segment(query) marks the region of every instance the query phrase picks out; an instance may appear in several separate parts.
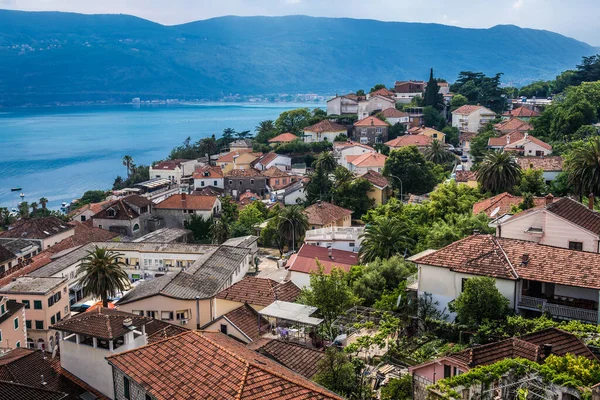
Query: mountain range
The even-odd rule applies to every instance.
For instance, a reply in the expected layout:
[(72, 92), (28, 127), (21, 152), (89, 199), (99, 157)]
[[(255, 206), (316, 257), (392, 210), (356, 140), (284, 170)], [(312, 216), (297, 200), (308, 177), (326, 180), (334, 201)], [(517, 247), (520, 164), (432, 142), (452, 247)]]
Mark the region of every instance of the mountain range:
[(303, 16), (269, 17), (222, 17), (173, 26), (167, 26), (128, 15), (89, 15), (53, 12), (28, 12), (0, 10), (0, 105), (38, 105), (59, 102), (103, 101), (128, 101), (135, 97), (158, 99), (167, 98), (214, 100), (230, 94), (252, 95), (286, 93), (309, 93), (328, 94), (368, 88), (379, 82), (392, 87), (394, 80), (427, 79), (431, 67), (438, 76), (453, 82), (460, 71), (481, 71), (487, 74), (504, 73), (503, 83), (517, 85), (540, 79), (551, 79), (564, 70), (573, 68), (586, 55), (595, 54), (598, 50), (584, 43), (552, 32), (501, 25), (486, 29), (470, 29), (434, 24), (391, 22), (338, 18), (319, 18)]

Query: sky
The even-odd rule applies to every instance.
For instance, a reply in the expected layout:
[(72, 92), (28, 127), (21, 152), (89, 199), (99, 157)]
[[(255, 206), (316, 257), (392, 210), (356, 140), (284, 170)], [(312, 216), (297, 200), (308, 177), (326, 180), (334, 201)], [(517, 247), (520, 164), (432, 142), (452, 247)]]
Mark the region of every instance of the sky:
[(523, 27), (550, 30), (600, 47), (600, 18), (600, 0), (388, 0), (117, 0), (0, 0), (0, 8), (19, 10), (58, 11), (68, 11), (84, 13), (121, 13), (134, 15), (160, 23), (170, 25), (226, 15), (252, 16), (257, 15), (275, 16), (300, 14), (313, 16), (361, 18), (388, 21), (417, 22), (429, 22), (473, 28), (485, 28), (500, 24), (513, 24)]

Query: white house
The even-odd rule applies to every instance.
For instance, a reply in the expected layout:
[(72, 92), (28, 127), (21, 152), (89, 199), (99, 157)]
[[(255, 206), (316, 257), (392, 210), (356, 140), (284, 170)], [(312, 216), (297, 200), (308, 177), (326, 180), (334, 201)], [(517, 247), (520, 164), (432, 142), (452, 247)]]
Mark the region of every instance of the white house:
[(358, 252), (362, 241), (362, 237), (360, 237), (364, 232), (364, 227), (328, 227), (324, 228), (311, 230), (306, 231), (304, 242), (307, 244), (328, 248), (330, 247), (334, 249), (347, 251)]
[(496, 115), (493, 111), (485, 107), (477, 105), (465, 105), (452, 112), (452, 126), (458, 128), (460, 132), (477, 132), (485, 125), (489, 122), (495, 119)]
[(224, 189), (224, 176), (221, 168), (214, 166), (207, 166), (209, 165), (198, 168), (193, 174), (194, 182), (194, 186), (195, 190), (200, 190), (206, 187), (213, 187), (221, 189)]
[(552, 146), (545, 142), (532, 136), (525, 132), (523, 139), (515, 141), (509, 145), (504, 147), (504, 151), (510, 151), (515, 152), (522, 156), (536, 156), (538, 157), (550, 155), (552, 152)]
[(410, 114), (397, 110), (394, 106), (394, 108), (390, 108), (383, 110), (381, 114), (384, 116), (387, 121), (391, 126), (395, 126), (397, 124), (401, 124), (405, 126), (408, 131), (410, 124)]
[(328, 141), (333, 143), (336, 137), (341, 134), (347, 135), (347, 128), (344, 126), (328, 120), (324, 120), (304, 129), (304, 142), (308, 143), (317, 142)]
[(327, 115), (349, 115), (358, 113), (358, 105), (359, 97), (352, 93), (350, 94), (341, 96), (337, 96), (327, 101)]
[(520, 165), (523, 170), (530, 169), (541, 169), (543, 172), (543, 177), (547, 184), (556, 179), (563, 170), (564, 160), (562, 156), (546, 156), (542, 157), (517, 157), (516, 161)]
[(281, 155), (273, 152), (270, 152), (258, 158), (254, 163), (254, 168), (260, 171), (265, 171), (272, 167), (276, 167), (282, 171), (287, 171), (291, 170), (292, 161), (291, 157), (285, 155)]
[(501, 237), (533, 241), (540, 244), (559, 247), (569, 249), (600, 253), (600, 213), (593, 210), (593, 197), (589, 199), (588, 207), (570, 198), (563, 198), (553, 201), (552, 197), (548, 195), (545, 207), (528, 210), (517, 214), (508, 219), (498, 223), (496, 229), (496, 236)]
[(375, 95), (366, 100), (358, 102), (358, 120), (366, 118), (375, 113), (383, 111), (387, 109), (394, 108), (395, 110), (395, 100), (391, 98), (379, 95)]
[(358, 175), (363, 175), (369, 171), (373, 171), (381, 173), (385, 165), (387, 158), (385, 155), (376, 152), (374, 153), (366, 153), (362, 155), (358, 156), (346, 156), (347, 168), (351, 171)]
[(497, 237), (489, 235), (474, 235), (437, 250), (429, 250), (409, 258), (418, 265), (417, 286), (419, 295), (429, 294), (439, 310), (448, 311), (448, 305), (461, 294), (467, 279), (484, 276), (494, 278), (497, 289), (508, 300), (510, 308), (525, 316), (538, 316), (544, 313), (550, 313), (554, 319), (577, 320), (599, 323), (598, 305), (600, 300), (600, 254), (544, 245), (529, 241)]
[(303, 181), (299, 181), (290, 185), (283, 189), (273, 192), (273, 198), (282, 201), (286, 205), (297, 205), (303, 203), (306, 199), (306, 195)]
[(196, 160), (175, 159), (177, 160), (172, 160), (162, 161), (154, 165), (149, 167), (149, 174), (151, 179), (161, 178), (162, 179), (168, 179), (177, 184), (181, 184), (181, 179), (184, 177), (191, 176), (195, 170), (196, 166), (200, 163)]
[(351, 267), (358, 264), (358, 256), (356, 252), (323, 247), (314, 245), (304, 244), (300, 249), (297, 254), (293, 254), (288, 261), (286, 267), (290, 272), (291, 280), (297, 287), (301, 288), (310, 287), (310, 273), (318, 270), (316, 259), (323, 266), (325, 275), (331, 273), (333, 268), (340, 268), (349, 273)]
[(376, 153), (375, 149), (370, 146), (356, 142), (352, 141), (345, 142), (335, 142), (333, 150), (334, 151), (334, 155), (338, 163), (339, 164), (347, 168), (347, 156), (359, 156), (368, 153)]

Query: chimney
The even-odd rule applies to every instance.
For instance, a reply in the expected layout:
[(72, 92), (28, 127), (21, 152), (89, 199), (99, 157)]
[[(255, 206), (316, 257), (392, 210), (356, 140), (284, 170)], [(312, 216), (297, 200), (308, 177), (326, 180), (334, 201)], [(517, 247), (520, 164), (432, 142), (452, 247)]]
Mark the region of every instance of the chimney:
[(182, 202), (186, 201), (186, 193), (184, 192), (182, 193), (181, 194), (181, 198)]
[(551, 194), (548, 194), (545, 198), (545, 205), (548, 206), (553, 203), (553, 198), (555, 197)]
[(528, 264), (529, 260), (529, 255), (528, 253), (524, 253), (521, 258), (522, 261), (522, 265), (526, 266)]
[(506, 136), (506, 143), (507, 145), (510, 144), (510, 136), (512, 135), (508, 134)]
[(375, 119), (371, 118), (371, 123), (372, 127), (374, 124), (374, 120)]
[(545, 359), (551, 355), (553, 347), (552, 344), (544, 344), (543, 347), (543, 358)]
[(123, 320), (123, 326), (125, 327), (129, 327), (131, 326), (133, 322), (131, 318), (127, 318)]
[(588, 196), (588, 206), (590, 210), (594, 210), (594, 194), (592, 193), (591, 192)]

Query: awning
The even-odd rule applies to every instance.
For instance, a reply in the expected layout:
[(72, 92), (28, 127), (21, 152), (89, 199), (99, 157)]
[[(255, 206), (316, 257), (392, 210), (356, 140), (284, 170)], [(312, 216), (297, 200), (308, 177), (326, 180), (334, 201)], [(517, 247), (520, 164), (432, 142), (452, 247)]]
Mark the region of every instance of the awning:
[(281, 301), (275, 301), (270, 305), (257, 312), (262, 316), (275, 318), (311, 326), (317, 326), (323, 322), (323, 319), (311, 317), (311, 315), (317, 311), (316, 307), (309, 306), (300, 304)]

